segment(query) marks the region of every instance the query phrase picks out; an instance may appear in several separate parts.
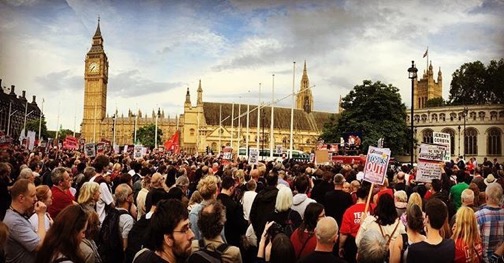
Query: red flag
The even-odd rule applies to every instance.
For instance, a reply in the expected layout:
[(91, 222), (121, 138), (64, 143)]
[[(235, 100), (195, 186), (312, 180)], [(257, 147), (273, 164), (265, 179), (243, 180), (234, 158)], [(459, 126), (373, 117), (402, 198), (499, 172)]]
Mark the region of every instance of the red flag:
[(423, 56), (424, 59), (428, 54), (428, 47)]
[(179, 131), (176, 131), (174, 135), (172, 135), (172, 137), (164, 143), (165, 151), (170, 151), (173, 153), (179, 153), (180, 151), (179, 135)]

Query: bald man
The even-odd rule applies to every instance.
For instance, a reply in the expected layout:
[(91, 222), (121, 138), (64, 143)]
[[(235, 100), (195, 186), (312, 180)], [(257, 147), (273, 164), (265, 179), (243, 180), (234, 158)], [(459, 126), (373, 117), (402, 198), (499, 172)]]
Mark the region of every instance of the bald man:
[(315, 229), (315, 233), (317, 240), (317, 244), (314, 252), (311, 253), (298, 261), (298, 263), (316, 263), (321, 262), (342, 263), (346, 262), (346, 261), (333, 255), (333, 248), (338, 239), (338, 227), (337, 223), (335, 219), (331, 217), (324, 217), (319, 220)]

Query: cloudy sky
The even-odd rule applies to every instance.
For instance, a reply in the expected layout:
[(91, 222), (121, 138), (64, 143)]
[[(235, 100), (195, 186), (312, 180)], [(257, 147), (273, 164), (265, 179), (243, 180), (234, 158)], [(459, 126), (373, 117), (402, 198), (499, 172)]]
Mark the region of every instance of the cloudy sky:
[[(49, 129), (56, 129), (58, 122), (65, 128), (78, 130), (82, 117), (84, 86), (84, 58), (90, 48), (99, 15), (105, 51), (109, 59), (109, 77), (107, 111), (110, 115), (117, 109), (126, 116), (128, 109), (150, 112), (159, 107), (171, 116), (182, 113), (186, 87), (190, 88), (194, 105), (198, 80), (202, 80), (205, 101), (247, 103), (258, 103), (259, 83), (262, 83), (262, 97), (270, 101), (274, 75), (275, 98), (284, 97), (291, 93), (293, 82), (293, 62), (296, 62), (295, 75), (295, 87), (298, 91), (303, 62), (306, 61), (315, 101), (315, 110), (336, 112), (338, 107), (338, 99), (364, 80), (380, 81), (398, 87), (405, 105), (410, 105), (410, 83), (407, 77), (407, 69), (415, 59), (420, 72), (425, 70), (427, 61), (422, 56), (428, 46), (430, 59), (436, 71), (440, 66), (443, 73), (443, 97), (447, 99), (452, 73), (464, 63), (479, 60), (488, 65), (489, 60), (504, 58), (504, 1), (500, 0), (435, 0), (431, 1), (371, 0), (364, 1), (322, 0), (303, 1), (287, 0), (202, 0), (196, 1), (149, 0), (0, 0), (0, 77), (4, 86), (16, 85), (17, 94), (26, 89), (29, 100), (35, 94), (40, 107), (43, 98)], [(281, 101), (282, 106), (289, 106), (291, 99)]]

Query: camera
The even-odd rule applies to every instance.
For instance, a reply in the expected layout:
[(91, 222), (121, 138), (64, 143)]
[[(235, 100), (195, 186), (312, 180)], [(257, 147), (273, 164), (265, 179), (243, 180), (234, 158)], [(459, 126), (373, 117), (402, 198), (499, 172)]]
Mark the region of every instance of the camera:
[(281, 224), (274, 222), (269, 228), (267, 231), (268, 236), (272, 239), (273, 239), (277, 234), (285, 232), (283, 230), (283, 226)]

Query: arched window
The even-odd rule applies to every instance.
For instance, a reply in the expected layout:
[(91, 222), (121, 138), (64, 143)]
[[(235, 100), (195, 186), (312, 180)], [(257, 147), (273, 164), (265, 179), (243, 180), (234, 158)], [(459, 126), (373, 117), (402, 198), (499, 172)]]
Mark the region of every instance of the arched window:
[(427, 120), (427, 115), (426, 114), (422, 114), (421, 117), (422, 122), (425, 123)]
[(438, 120), (438, 115), (436, 114), (432, 114), (432, 121), (433, 121), (437, 122)]
[(409, 123), (410, 121), (410, 117), (408, 114), (406, 117), (406, 122)]
[(485, 118), (485, 112), (482, 111), (481, 110), (478, 114), (480, 120), (483, 121)]
[(504, 111), (500, 111), (499, 114), (499, 118), (504, 118)]
[(443, 133), (447, 133), (450, 134), (450, 153), (451, 155), (455, 155), (455, 130), (448, 128), (446, 128), (442, 130)]
[(429, 129), (424, 129), (422, 133), (423, 133), (423, 143), (432, 144), (433, 142), (433, 130)]
[(488, 130), (487, 145), (487, 154), (490, 155), (501, 155), (502, 153), (502, 133), (500, 129), (493, 127), (495, 128), (491, 128)]
[(444, 122), (446, 119), (445, 115), (446, 117), (445, 113), (441, 113), (439, 116), (441, 122), (442, 120)]
[(497, 120), (497, 116), (498, 116), (496, 111), (491, 111), (490, 114), (490, 120), (495, 120), (493, 119)]
[(457, 116), (456, 113), (451, 113), (450, 116), (450, 121), (454, 121), (455, 120)]
[(414, 121), (417, 122), (421, 121), (420, 120), (420, 116), (419, 115), (415, 115), (414, 117)]
[(471, 118), (475, 121), (477, 117), (477, 116), (476, 112), (470, 112), (470, 118)]
[(474, 128), (467, 128), (464, 132), (464, 155), (477, 155), (477, 130)]
[(217, 143), (215, 142), (214, 141), (211, 145), (211, 149), (215, 152), (217, 151)]

